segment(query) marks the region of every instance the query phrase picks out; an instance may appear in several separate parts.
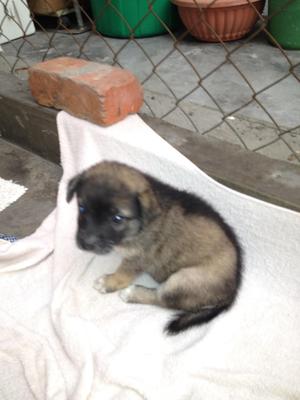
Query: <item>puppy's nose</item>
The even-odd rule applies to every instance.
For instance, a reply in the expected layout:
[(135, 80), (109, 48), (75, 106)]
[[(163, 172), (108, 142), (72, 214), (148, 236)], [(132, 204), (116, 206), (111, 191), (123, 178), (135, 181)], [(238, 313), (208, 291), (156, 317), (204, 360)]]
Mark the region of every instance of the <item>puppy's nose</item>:
[(97, 242), (97, 236), (90, 234), (84, 231), (79, 231), (77, 235), (77, 237), (79, 241), (88, 245), (95, 245)]

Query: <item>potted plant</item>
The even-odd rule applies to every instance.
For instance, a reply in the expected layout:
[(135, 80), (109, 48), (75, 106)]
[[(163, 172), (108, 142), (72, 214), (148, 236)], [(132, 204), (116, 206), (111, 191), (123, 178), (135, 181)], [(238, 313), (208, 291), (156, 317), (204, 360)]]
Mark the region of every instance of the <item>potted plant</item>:
[(235, 40), (243, 37), (251, 30), (258, 19), (258, 12), (261, 13), (263, 9), (265, 0), (177, 0), (171, 0), (178, 8), (179, 14), (184, 24), (188, 30), (195, 38), (209, 42), (228, 41)]

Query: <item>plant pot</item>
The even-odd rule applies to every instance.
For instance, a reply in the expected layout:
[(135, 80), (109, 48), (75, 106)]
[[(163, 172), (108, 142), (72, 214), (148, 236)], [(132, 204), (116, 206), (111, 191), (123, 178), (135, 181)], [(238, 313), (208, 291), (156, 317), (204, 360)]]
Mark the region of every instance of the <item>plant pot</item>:
[(46, 0), (29, 0), (28, 2), (30, 10), (34, 13), (40, 15), (50, 15), (54, 14), (58, 11), (65, 9), (71, 8), (72, 6), (72, 0), (50, 0), (52, 1)]
[[(97, 29), (101, 34), (113, 37), (128, 38), (133, 34), (135, 38), (159, 35), (167, 32), (164, 24), (171, 30), (175, 29), (180, 23), (180, 19), (178, 15), (176, 7), (167, 0), (156, 0), (155, 2), (147, 0), (91, 0), (92, 10)], [(149, 4), (153, 4), (152, 8), (158, 19), (151, 11), (149, 14)]]
[(300, 49), (300, 1), (298, 0), (284, 6), (282, 0), (268, 0), (268, 15), (272, 15), (274, 12), (274, 16), (270, 20), (268, 24), (268, 30), (276, 40), (283, 48), (290, 49)]
[(179, 14), (184, 24), (190, 33), (194, 37), (203, 41), (211, 42), (228, 41), (240, 39), (250, 32), (258, 19), (258, 15), (256, 9), (260, 14), (263, 9), (265, 0), (252, 0), (252, 4), (249, 4), (247, 0), (216, 0), (212, 5), (212, 0), (170, 0), (178, 6)]

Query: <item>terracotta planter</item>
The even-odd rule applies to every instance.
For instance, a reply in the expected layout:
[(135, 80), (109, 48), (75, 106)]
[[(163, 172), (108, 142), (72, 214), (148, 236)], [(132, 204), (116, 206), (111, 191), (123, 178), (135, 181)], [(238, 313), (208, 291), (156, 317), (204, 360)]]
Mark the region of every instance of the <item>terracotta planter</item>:
[(70, 0), (28, 0), (28, 4), (31, 11), (36, 14), (43, 15), (50, 15), (54, 14), (58, 11), (72, 7), (72, 1)]
[[(241, 38), (251, 31), (258, 18), (256, 10), (261, 13), (264, 6), (265, 0), (252, 0), (252, 5), (246, 0), (217, 0), (212, 4), (212, 0), (170, 0), (178, 6), (179, 14), (185, 26), (194, 37), (203, 41), (214, 42), (218, 42), (220, 37), (223, 41), (229, 41)], [(218, 37), (214, 34), (213, 30), (217, 33)], [(209, 30), (208, 24), (213, 29)]]

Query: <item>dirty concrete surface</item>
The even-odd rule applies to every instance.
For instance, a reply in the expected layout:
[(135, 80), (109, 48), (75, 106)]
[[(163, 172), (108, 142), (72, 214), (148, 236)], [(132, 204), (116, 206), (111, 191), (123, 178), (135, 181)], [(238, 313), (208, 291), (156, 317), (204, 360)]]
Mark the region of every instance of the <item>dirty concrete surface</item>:
[(33, 233), (47, 215), (55, 208), (58, 183), (62, 172), (59, 166), (2, 139), (0, 139), (0, 177), (6, 180), (11, 180), (24, 186), (28, 189), (26, 193), (0, 213), (0, 233), (13, 235), (19, 238), (26, 236)]

